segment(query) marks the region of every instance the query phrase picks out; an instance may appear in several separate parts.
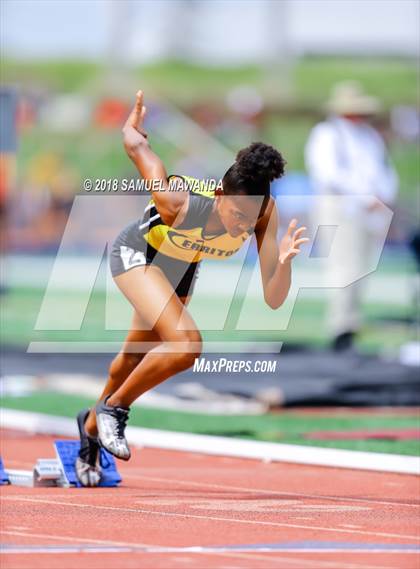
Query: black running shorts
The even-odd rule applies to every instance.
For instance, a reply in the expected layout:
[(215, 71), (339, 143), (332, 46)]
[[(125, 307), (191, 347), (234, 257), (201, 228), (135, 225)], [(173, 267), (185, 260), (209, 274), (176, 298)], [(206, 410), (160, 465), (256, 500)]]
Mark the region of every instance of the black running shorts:
[(113, 278), (137, 266), (154, 265), (161, 269), (179, 297), (187, 296), (192, 294), (198, 275), (200, 262), (193, 263), (189, 263), (169, 257), (160, 253), (148, 244), (139, 232), (138, 227), (139, 222), (135, 221), (123, 229), (115, 240), (112, 246), (110, 256), (110, 267)]

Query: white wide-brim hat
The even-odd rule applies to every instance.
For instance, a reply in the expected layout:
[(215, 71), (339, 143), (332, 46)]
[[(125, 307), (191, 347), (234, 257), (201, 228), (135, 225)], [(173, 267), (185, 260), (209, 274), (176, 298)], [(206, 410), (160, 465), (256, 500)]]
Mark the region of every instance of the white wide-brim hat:
[(366, 94), (363, 89), (360, 83), (356, 81), (345, 81), (334, 86), (329, 100), (327, 102), (326, 107), (328, 112), (338, 114), (372, 115), (377, 113), (381, 110), (382, 106), (379, 100), (375, 97)]

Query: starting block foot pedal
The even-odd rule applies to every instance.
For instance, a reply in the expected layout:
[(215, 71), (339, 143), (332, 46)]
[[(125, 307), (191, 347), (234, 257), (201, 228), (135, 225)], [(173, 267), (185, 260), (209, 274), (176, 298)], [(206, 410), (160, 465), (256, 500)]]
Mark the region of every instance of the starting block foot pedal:
[(69, 485), (64, 475), (60, 464), (57, 459), (38, 459), (34, 467), (33, 474), (33, 486), (36, 487), (54, 487), (52, 486), (68, 487)]
[[(80, 442), (71, 440), (56, 440), (54, 444), (57, 456), (57, 460), (60, 465), (60, 470), (62, 471), (64, 480), (68, 486), (82, 487), (76, 475), (75, 468), (75, 464), (80, 448)], [(100, 464), (102, 472), (101, 480), (98, 487), (116, 487), (122, 480), (120, 475), (117, 469), (114, 457), (104, 449), (100, 448)]]
[(64, 478), (58, 459), (38, 459), (33, 469), (32, 470), (12, 469), (4, 469), (1, 476), (2, 484), (7, 484), (28, 487), (68, 487), (69, 485)]

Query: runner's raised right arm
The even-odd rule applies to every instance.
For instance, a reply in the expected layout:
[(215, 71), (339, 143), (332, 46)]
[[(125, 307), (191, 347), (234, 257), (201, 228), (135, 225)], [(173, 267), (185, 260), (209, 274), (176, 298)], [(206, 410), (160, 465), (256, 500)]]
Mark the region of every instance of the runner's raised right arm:
[(162, 161), (152, 150), (147, 139), (147, 134), (143, 128), (143, 123), (146, 113), (146, 108), (143, 104), (143, 91), (138, 91), (136, 97), (136, 103), (123, 128), (123, 137), (124, 147), (129, 157), (134, 163), (140, 174), (144, 180), (156, 180), (157, 189), (151, 190), (156, 207), (161, 217), (165, 224), (171, 225), (180, 213), (183, 214), (188, 205), (188, 192), (178, 191), (168, 191), (167, 173)]

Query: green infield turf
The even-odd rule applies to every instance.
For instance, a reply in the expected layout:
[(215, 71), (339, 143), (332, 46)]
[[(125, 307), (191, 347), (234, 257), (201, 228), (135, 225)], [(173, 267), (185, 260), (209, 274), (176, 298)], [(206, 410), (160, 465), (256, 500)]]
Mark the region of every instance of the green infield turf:
[[(2, 340), (5, 345), (26, 347), (31, 341), (80, 342), (121, 342), (127, 333), (123, 330), (105, 330), (105, 292), (95, 291), (91, 296), (81, 329), (73, 331), (53, 330), (34, 330), (37, 317), (44, 293), (42, 289), (20, 288), (11, 288), (3, 295), (2, 306)], [(304, 299), (303, 295), (298, 298), (287, 330), (264, 330), (264, 322), (260, 304), (255, 300), (249, 304), (247, 310), (251, 311), (251, 321), (259, 322), (259, 330), (235, 330), (229, 323), (225, 330), (203, 330), (204, 340), (221, 342), (238, 341), (252, 341), (283, 342), (291, 344), (304, 344), (315, 347), (325, 347), (329, 340), (323, 321), (325, 303), (315, 299)], [(388, 351), (395, 354), (403, 343), (412, 339), (413, 330), (405, 321), (411, 312), (410, 305), (387, 305), (380, 303), (370, 303), (364, 305), (366, 324), (360, 337), (360, 348), (367, 353), (372, 353)], [(65, 322), (65, 315), (80, 305), (82, 292), (74, 291), (63, 291), (56, 294), (57, 309), (60, 322)], [(203, 320), (211, 322), (218, 304), (224, 305), (220, 298), (207, 297), (200, 302), (199, 311)], [(230, 321), (235, 322), (235, 313)], [(267, 312), (266, 319), (271, 316)]]
[[(243, 438), (265, 441), (354, 450), (412, 455), (419, 455), (420, 445), (418, 440), (393, 441), (389, 440), (357, 440), (335, 441), (311, 440), (305, 439), (305, 434), (317, 431), (349, 431), (395, 429), (415, 429), (420, 427), (419, 415), (414, 411), (409, 411), (403, 415), (396, 413), (392, 416), (392, 408), (382, 415), (378, 413), (373, 414), (348, 411), (344, 411), (338, 415), (333, 409), (330, 417), (309, 414), (300, 410), (249, 416), (231, 415), (207, 415), (196, 413), (133, 407), (131, 411), (130, 425), (164, 430)], [(94, 400), (83, 397), (52, 392), (41, 392), (22, 397), (2, 397), (2, 407), (67, 417), (75, 417), (82, 407), (92, 406)]]

